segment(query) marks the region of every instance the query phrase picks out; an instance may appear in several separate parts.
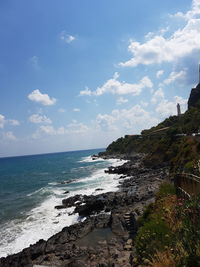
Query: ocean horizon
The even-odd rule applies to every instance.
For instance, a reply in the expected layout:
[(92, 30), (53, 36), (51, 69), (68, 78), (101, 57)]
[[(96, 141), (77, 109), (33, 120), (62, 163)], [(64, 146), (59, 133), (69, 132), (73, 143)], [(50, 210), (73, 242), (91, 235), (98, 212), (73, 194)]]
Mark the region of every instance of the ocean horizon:
[(85, 149), (71, 150), (63, 151), (47, 152), (42, 153), (30, 154), (15, 155), (1, 156), (0, 154), (0, 159), (9, 158), (21, 157), (36, 156), (44, 155), (53, 154), (66, 153), (75, 152), (88, 151), (95, 150), (93, 151), (97, 150), (101, 152), (101, 151), (105, 151), (107, 149), (105, 148), (92, 148), (90, 149)]
[[(55, 206), (62, 204), (62, 199), (73, 196), (77, 194), (94, 195), (101, 193), (118, 190), (119, 180), (120, 175), (114, 174), (108, 174), (104, 172), (107, 167), (122, 165), (125, 161), (117, 159), (110, 159), (106, 160), (101, 158), (92, 159), (92, 155), (96, 154), (106, 149), (89, 149), (84, 150), (50, 153), (9, 157), (0, 158), (0, 233), (1, 237), (0, 244), (0, 257), (6, 256), (18, 252), (41, 239), (47, 239), (56, 233), (62, 230), (63, 227), (71, 225), (85, 219), (79, 217), (78, 214), (72, 214), (75, 207), (59, 210), (55, 209)], [(100, 188), (101, 191), (95, 190)]]

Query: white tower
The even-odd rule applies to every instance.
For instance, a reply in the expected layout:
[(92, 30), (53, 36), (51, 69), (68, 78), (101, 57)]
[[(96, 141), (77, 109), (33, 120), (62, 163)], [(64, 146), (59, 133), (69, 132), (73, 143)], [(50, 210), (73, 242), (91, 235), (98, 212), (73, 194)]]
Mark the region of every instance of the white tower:
[(179, 102), (177, 105), (177, 116), (180, 116), (181, 114), (181, 110)]

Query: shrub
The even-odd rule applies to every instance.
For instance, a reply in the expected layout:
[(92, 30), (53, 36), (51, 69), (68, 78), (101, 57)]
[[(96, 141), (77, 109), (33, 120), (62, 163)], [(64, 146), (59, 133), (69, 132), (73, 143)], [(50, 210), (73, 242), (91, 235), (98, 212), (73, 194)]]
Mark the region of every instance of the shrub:
[[(179, 204), (177, 208), (177, 220), (181, 221), (181, 226), (177, 234), (177, 239), (181, 241), (182, 250), (186, 251), (185, 252), (185, 256), (181, 258), (181, 263), (187, 265), (188, 267), (199, 266), (200, 266), (200, 204), (199, 206), (200, 200), (200, 196), (193, 196), (190, 200), (180, 201), (179, 200)], [(179, 247), (176, 248), (176, 254), (180, 253), (179, 251)]]
[(174, 185), (170, 183), (165, 183), (161, 184), (161, 185), (157, 194), (157, 198), (159, 198), (171, 195), (175, 195), (176, 191)]
[(136, 250), (139, 256), (140, 260), (143, 260), (144, 258), (151, 259), (151, 256), (155, 254), (157, 250), (163, 250), (171, 244), (172, 240), (172, 238), (170, 230), (168, 226), (161, 216), (161, 218), (157, 217), (157, 218), (152, 219), (143, 225), (139, 230), (136, 238), (135, 243)]

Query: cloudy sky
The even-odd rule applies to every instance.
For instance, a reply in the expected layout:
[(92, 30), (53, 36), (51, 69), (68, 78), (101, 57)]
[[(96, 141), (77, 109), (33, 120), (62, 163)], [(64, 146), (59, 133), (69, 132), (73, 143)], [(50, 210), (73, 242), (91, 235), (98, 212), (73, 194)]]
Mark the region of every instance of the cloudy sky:
[(185, 111), (190, 89), (198, 83), (198, 67), (200, 56), (200, 0), (170, 0), (166, 1), (154, 0), (83, 0), (29, 0), (1, 0), (0, 6), (0, 156), (21, 155), (105, 147), (115, 139), (126, 134), (135, 134), (158, 123), (165, 118), (176, 113), (176, 104), (180, 102), (182, 111)]

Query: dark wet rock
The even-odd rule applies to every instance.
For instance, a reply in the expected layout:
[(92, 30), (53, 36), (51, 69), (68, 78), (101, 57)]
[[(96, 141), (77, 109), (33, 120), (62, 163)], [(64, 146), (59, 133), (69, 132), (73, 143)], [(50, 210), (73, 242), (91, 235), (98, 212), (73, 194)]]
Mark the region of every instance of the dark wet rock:
[(57, 209), (62, 209), (67, 208), (63, 205), (58, 205), (54, 207)]
[[(144, 207), (153, 201), (155, 193), (159, 186), (168, 174), (167, 168), (150, 168), (144, 167), (141, 160), (144, 155), (133, 155), (130, 161), (121, 166), (108, 168), (108, 172), (122, 175), (119, 186), (119, 192), (113, 192), (103, 193), (96, 195), (77, 195), (63, 199), (62, 204), (55, 207), (56, 209), (75, 207), (74, 213), (78, 213), (80, 217), (86, 217), (85, 221), (63, 228), (63, 230), (46, 241), (42, 240), (33, 245), (19, 253), (0, 259), (0, 267), (32, 267), (33, 265), (60, 266), (78, 267), (91, 266), (116, 266), (114, 267), (123, 266), (131, 267), (134, 256), (134, 249), (132, 240), (137, 230), (136, 218), (142, 214)], [(112, 232), (112, 238), (109, 240), (100, 240), (95, 248), (91, 246), (79, 245), (79, 241), (83, 239), (88, 234), (99, 228), (110, 228)]]
[(62, 200), (62, 204), (67, 208), (74, 206), (74, 205), (77, 201), (81, 202), (83, 198), (83, 195), (76, 195), (71, 197), (70, 197)]
[(188, 109), (193, 108), (191, 107), (195, 107), (195, 105), (199, 102), (200, 98), (200, 83), (195, 87), (197, 88), (193, 88), (191, 91), (190, 96), (188, 102)]
[(70, 192), (68, 190), (63, 193), (64, 194), (68, 194)]
[(93, 200), (86, 202), (86, 204), (79, 206), (78, 205), (75, 209), (75, 213), (79, 213), (80, 216), (85, 217), (90, 215), (95, 214), (103, 210), (105, 206), (105, 202), (103, 200), (99, 199), (95, 199), (92, 201)]

